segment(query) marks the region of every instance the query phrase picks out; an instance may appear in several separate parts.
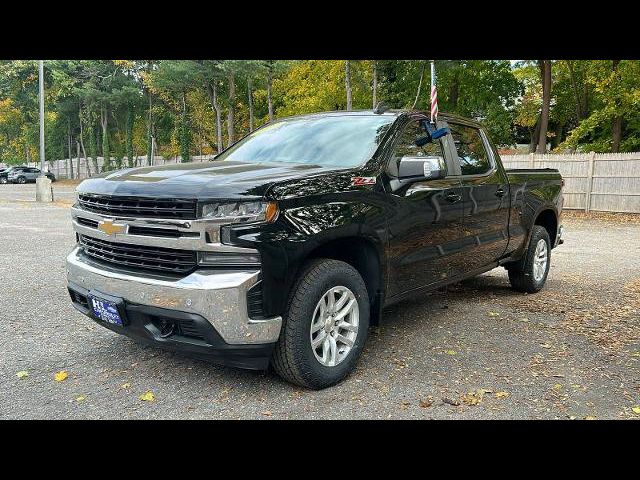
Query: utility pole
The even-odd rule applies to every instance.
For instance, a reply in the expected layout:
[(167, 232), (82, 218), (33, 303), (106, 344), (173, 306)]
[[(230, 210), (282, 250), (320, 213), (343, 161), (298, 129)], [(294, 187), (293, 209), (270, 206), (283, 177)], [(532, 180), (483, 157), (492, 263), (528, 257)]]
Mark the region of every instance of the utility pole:
[(40, 167), (41, 175), (36, 178), (36, 202), (53, 202), (53, 193), (51, 185), (51, 181), (45, 174), (45, 150), (44, 119), (44, 85), (43, 62), (41, 59), (38, 66), (39, 74), (39, 113), (40, 147)]
[(39, 62), (39, 118), (40, 126), (39, 130), (40, 140), (40, 170), (44, 176), (45, 158), (45, 149), (44, 118), (44, 87), (43, 62), (41, 59)]

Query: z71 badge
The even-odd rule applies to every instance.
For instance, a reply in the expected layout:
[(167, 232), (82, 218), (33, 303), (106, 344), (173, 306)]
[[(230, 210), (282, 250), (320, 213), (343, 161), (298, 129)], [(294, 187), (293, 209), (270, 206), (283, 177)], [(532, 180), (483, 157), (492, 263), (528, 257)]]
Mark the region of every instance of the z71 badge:
[(354, 186), (372, 185), (376, 183), (376, 177), (352, 177), (351, 180), (351, 185)]

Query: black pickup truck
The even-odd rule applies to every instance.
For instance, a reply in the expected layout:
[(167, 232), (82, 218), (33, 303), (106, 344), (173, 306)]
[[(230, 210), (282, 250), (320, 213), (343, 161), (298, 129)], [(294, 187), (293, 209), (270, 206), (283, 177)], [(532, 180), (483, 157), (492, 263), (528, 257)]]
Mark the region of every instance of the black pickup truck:
[(380, 323), (384, 306), (502, 266), (507, 269), (512, 286), (519, 291), (533, 293), (543, 288), (549, 270), (551, 249), (561, 243), (562, 178), (557, 170), (506, 170), (481, 124), (444, 113), (433, 126), (425, 113), (413, 111), (361, 111), (323, 113), (282, 119), (263, 126), (231, 146), (209, 163), (191, 163), (126, 169), (86, 180), (78, 186), (72, 217), (78, 243), (67, 259), (68, 289), (75, 307), (105, 327), (139, 340), (233, 366), (264, 370), (271, 364), (286, 380), (311, 388), (324, 388), (341, 380), (354, 368), (367, 337), (368, 327)]

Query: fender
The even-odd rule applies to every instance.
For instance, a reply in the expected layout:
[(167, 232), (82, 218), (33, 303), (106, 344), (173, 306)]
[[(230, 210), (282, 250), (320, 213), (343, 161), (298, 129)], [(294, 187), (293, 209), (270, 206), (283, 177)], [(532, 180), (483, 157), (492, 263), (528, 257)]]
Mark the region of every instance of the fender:
[(307, 260), (333, 244), (348, 248), (351, 242), (367, 242), (374, 247), (380, 269), (378, 290), (384, 292), (387, 280), (387, 261), (386, 257), (387, 235), (387, 218), (389, 214), (379, 193), (372, 192), (365, 194), (361, 193), (351, 199), (349, 194), (337, 196), (331, 201), (294, 203), (287, 206), (288, 202), (282, 202), (280, 215), (275, 223), (258, 228), (250, 226), (232, 228), (231, 240), (233, 244), (257, 249), (261, 253), (263, 272), (263, 296), (265, 313), (269, 315), (281, 315), (285, 310), (289, 293), (300, 270)]

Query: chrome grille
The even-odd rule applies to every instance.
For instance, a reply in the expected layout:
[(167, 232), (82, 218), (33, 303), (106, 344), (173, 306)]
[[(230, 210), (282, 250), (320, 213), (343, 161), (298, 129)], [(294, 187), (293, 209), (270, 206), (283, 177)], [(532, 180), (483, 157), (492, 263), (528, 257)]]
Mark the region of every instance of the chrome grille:
[(78, 197), (79, 204), (82, 209), (93, 212), (110, 216), (122, 216), (140, 218), (186, 219), (196, 219), (196, 200), (184, 199), (166, 199), (111, 196), (107, 195), (85, 194), (80, 193)]
[(111, 242), (80, 234), (79, 240), (85, 254), (90, 257), (102, 262), (110, 264), (116, 267), (176, 274), (185, 274), (195, 270), (197, 263), (196, 252), (157, 247), (144, 246)]

